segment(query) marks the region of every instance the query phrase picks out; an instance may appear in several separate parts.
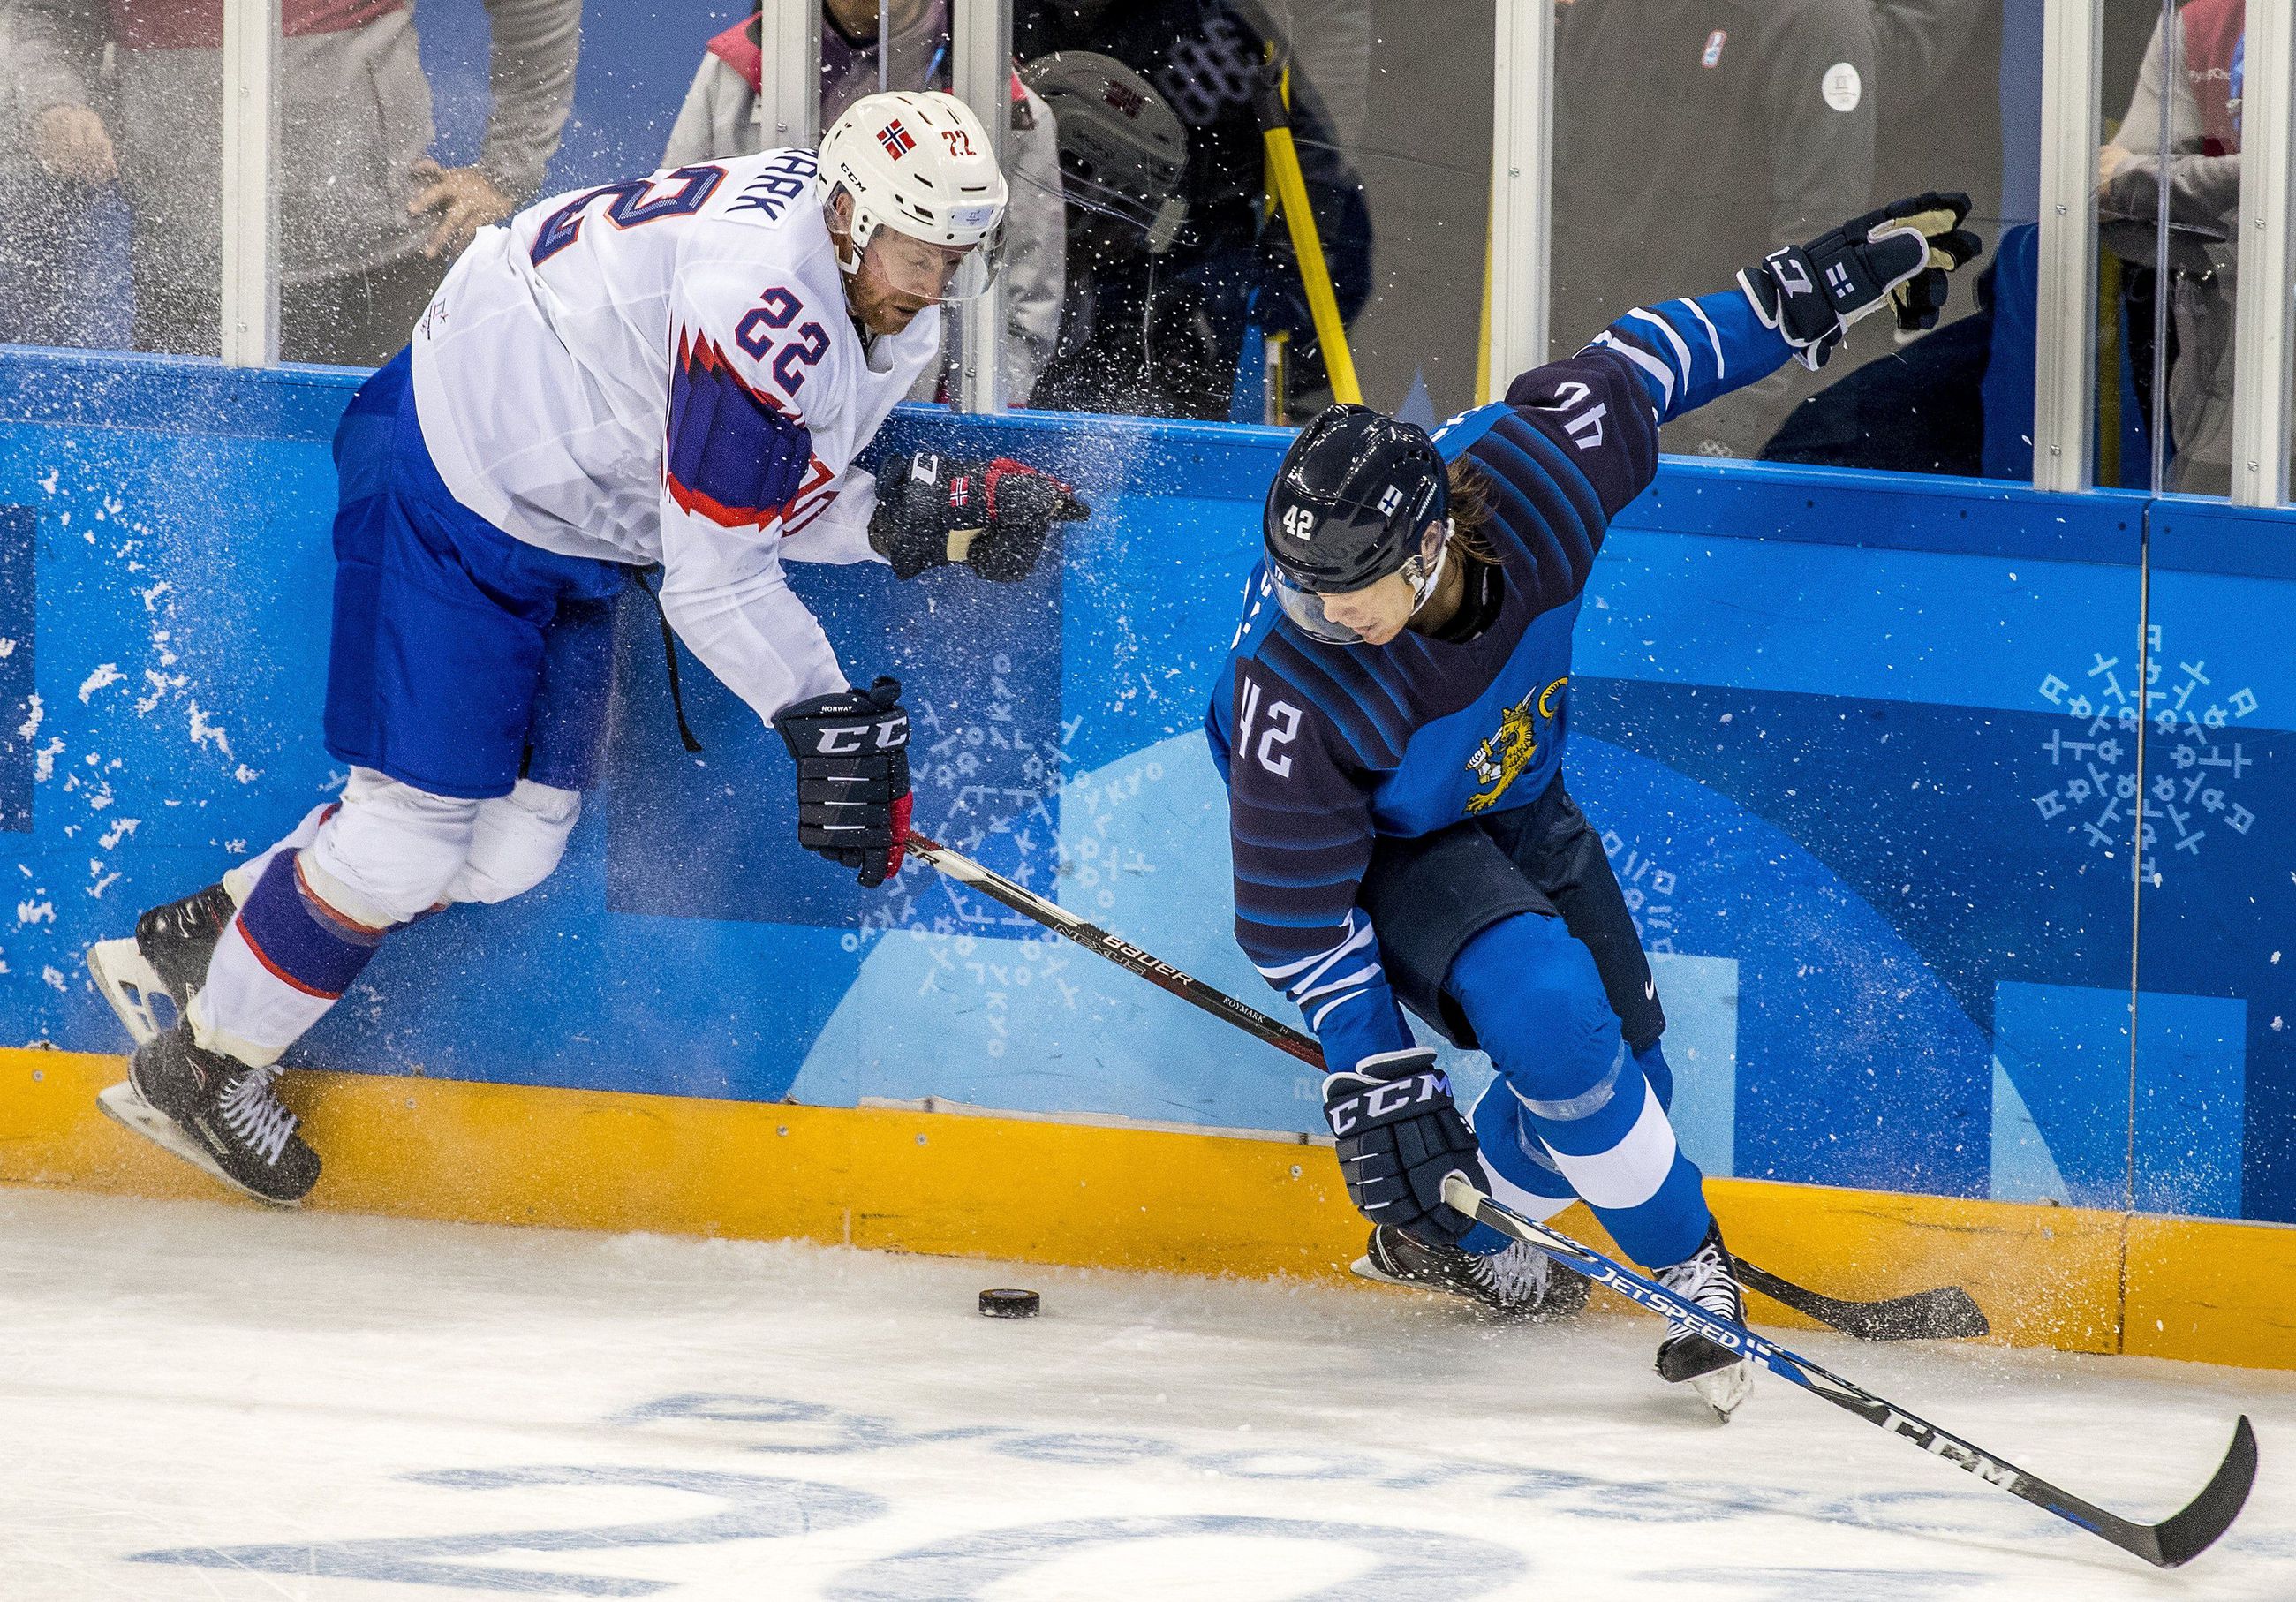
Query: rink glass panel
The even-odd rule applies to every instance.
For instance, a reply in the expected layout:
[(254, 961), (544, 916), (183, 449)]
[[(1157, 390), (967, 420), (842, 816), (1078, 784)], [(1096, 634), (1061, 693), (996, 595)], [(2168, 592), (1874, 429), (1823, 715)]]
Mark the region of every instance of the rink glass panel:
[(1885, 312), (1864, 319), (1819, 374), (1794, 366), (1669, 424), (1661, 448), (1676, 454), (2030, 481), (2034, 347), (2031, 234), (2038, 209), (2041, 4), (1873, 7), (1852, 0), (1701, 9), (1658, 0), (1568, 0), (1557, 12), (1554, 62), (1554, 231), (1549, 352), (1566, 355), (1637, 303), (1729, 290), (1738, 272), (1779, 245), (1806, 242), (1874, 206), (1927, 191), (1966, 191), (1988, 255), (1956, 283), (1940, 326), (1927, 334), (1901, 334)]
[(1448, 9), (1439, 29), (1404, 0), (1226, 0), (1212, 5), (1178, 0), (1122, 8), (1013, 0), (1014, 53), (1023, 62), (1057, 49), (1111, 54), (1143, 74), (1187, 126), (1189, 218), (1170, 251), (1151, 259), (1136, 238), (1096, 244), (1082, 237), (1082, 215), (1073, 204), (1066, 343), (1095, 328), (1093, 344), (1058, 361), (1034, 405), (1242, 422), (1303, 422), (1332, 399), (1329, 360), (1314, 326), (1291, 228), (1270, 201), (1254, 81), (1271, 50), (1289, 64), (1292, 137), (1363, 401), (1427, 424), (1476, 402), (1491, 159), (1493, 2), (1479, 0)]
[[(18, 6), (0, 6), (0, 205), (10, 223), (0, 246), (0, 344), (209, 352), (217, 349), (218, 264), (215, 238), (220, 146), (218, 53), (215, 48), (143, 49), (125, 41), (107, 57), (110, 11), (91, 5), (85, 19), (28, 19)], [(206, 226), (176, 230), (183, 217)]]
[(2229, 66), (2211, 71), (2208, 60), (2238, 46), (2238, 34), (2208, 23), (2233, 12), (2214, 0), (2184, 12), (2157, 0), (2105, 0), (2097, 144), (2095, 412), (2095, 481), (2132, 489), (2224, 495), (2228, 484), (2238, 221), (2237, 101), (2229, 100)]

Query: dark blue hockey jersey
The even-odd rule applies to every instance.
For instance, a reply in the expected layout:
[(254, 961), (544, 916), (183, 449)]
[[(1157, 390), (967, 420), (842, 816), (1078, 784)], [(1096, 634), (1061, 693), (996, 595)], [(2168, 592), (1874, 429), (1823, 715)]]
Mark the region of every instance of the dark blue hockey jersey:
[(1452, 418), (1433, 437), (1447, 463), (1464, 456), (1480, 471), (1495, 505), (1482, 532), (1499, 564), (1504, 596), (1494, 618), (1476, 637), (1456, 644), (1406, 631), (1385, 646), (1329, 644), (1308, 637), (1281, 613), (1264, 562), (1250, 580), (1244, 615), (1206, 719), (1210, 749), (1229, 787), (1237, 938), (1263, 974), (1300, 1005), (1335, 1068), (1411, 1043), (1380, 965), (1375, 934), (1356, 900), (1376, 836), (1414, 836), (1536, 801), (1557, 776), (1567, 729), (1570, 639), (1582, 591), (1611, 520), (1652, 481), (1663, 422), (1776, 369), (1790, 352), (1742, 295), (1726, 294), (1631, 311), (1580, 353), (1518, 377), (1503, 401)]

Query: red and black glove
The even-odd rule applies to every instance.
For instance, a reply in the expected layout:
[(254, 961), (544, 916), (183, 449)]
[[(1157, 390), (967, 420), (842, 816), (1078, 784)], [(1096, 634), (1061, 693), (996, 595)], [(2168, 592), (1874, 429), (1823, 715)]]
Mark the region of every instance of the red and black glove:
[(867, 691), (848, 690), (816, 697), (785, 707), (773, 720), (796, 762), (799, 789), (799, 841), (801, 846), (857, 872), (861, 886), (873, 889), (898, 872), (909, 836), (912, 798), (906, 752), (910, 727), (896, 678), (880, 676)]
[(974, 463), (922, 451), (898, 456), (878, 472), (878, 505), (870, 527), (871, 546), (890, 561), (898, 578), (907, 580), (932, 567), (964, 561), (980, 577), (1001, 582), (1017, 581), (1033, 571), (1053, 524), (1089, 516), (1089, 508), (1075, 498), (1069, 484), (1008, 457)]

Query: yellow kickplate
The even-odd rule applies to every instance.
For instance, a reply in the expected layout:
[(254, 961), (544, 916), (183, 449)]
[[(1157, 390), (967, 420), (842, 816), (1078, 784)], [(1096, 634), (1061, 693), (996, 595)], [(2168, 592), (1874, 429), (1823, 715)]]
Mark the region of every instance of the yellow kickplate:
[[(310, 1206), (438, 1220), (758, 1238), (793, 1237), (891, 1250), (1204, 1275), (1344, 1277), (1366, 1233), (1347, 1200), (1328, 1148), (1279, 1139), (908, 1110), (830, 1108), (352, 1074), (295, 1072), (281, 1083), (326, 1165)], [(2296, 1228), (1719, 1179), (1707, 1187), (1732, 1248), (1774, 1272), (1837, 1296), (1875, 1299), (1948, 1282), (1969, 1288), (2005, 1343), (2296, 1368)], [(123, 1057), (0, 1047), (0, 1180), (214, 1200), (229, 1192), (100, 1115), (94, 1096), (125, 1073)], [(1583, 1208), (1570, 1209), (1557, 1225), (1608, 1250), (1611, 1243)], [(1757, 1320), (1794, 1327), (1808, 1322), (1756, 1296)]]

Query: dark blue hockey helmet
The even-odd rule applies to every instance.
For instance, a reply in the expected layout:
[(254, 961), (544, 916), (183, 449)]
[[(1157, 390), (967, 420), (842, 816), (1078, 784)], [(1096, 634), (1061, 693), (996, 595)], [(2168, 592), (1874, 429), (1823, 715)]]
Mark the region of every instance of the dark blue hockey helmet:
[(1347, 643), (1358, 637), (1325, 617), (1317, 596), (1360, 590), (1391, 574), (1405, 573), (1422, 594), (1431, 586), (1441, 563), (1423, 558), (1424, 530), (1448, 518), (1447, 468), (1425, 431), (1365, 407), (1343, 403), (1328, 408), (1309, 423), (1286, 452), (1265, 501), (1263, 537), (1279, 600), (1293, 620), (1319, 638)]

